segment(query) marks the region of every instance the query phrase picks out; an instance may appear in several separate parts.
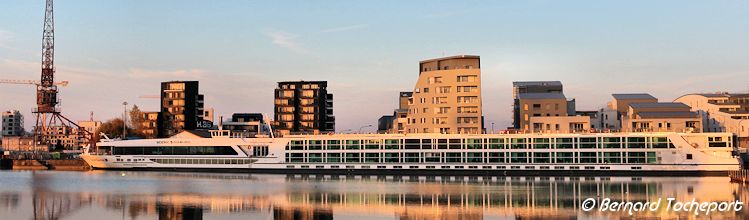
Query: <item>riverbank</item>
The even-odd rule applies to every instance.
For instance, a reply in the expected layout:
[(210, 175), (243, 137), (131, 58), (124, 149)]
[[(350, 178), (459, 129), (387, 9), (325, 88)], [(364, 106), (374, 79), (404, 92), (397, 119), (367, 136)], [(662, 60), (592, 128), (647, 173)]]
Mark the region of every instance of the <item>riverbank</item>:
[(90, 170), (90, 166), (82, 159), (59, 159), (45, 160), (23, 159), (18, 159), (14, 160), (8, 159), (3, 159), (2, 163), (2, 169), (22, 170), (54, 170), (77, 171), (81, 171)]

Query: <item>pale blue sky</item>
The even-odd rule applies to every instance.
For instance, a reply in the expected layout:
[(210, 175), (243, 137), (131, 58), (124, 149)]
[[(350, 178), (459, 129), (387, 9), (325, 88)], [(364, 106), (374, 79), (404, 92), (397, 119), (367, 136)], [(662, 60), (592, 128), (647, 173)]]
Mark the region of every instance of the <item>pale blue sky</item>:
[[(327, 80), (334, 95), (338, 131), (373, 124), (382, 114), (390, 114), (396, 106), (398, 91), (411, 91), (418, 75), (418, 61), (445, 55), (468, 54), (480, 55), (482, 60), (484, 110), (487, 126), (494, 121), (497, 128), (509, 126), (511, 121), (511, 82), (523, 80), (562, 80), (566, 96), (577, 98), (578, 109), (591, 110), (605, 105), (613, 92), (648, 92), (667, 102), (687, 92), (747, 91), (749, 83), (749, 2), (741, 1), (188, 1), (168, 0), (152, 1), (81, 0), (55, 2), (57, 79), (72, 81), (61, 93), (64, 113), (77, 120), (87, 119), (90, 110), (102, 121), (120, 114), (122, 101), (139, 104), (144, 110), (158, 110), (158, 100), (138, 99), (140, 95), (158, 95), (159, 82), (167, 80), (200, 80), (207, 106), (213, 106), (220, 116), (236, 112), (262, 112), (272, 114), (272, 93), (276, 81), (295, 80)], [(44, 4), (42, 0), (7, 0), (0, 3), (0, 79), (38, 79)], [(30, 86), (0, 85), (0, 110), (19, 109), (27, 116), (27, 128), (33, 123), (30, 111), (34, 106), (34, 89)]]

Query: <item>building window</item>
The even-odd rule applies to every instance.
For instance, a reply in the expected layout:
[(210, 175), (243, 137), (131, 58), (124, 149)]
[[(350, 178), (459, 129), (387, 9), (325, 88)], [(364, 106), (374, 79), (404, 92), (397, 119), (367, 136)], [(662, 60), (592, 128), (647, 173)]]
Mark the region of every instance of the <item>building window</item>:
[(457, 82), (475, 82), (477, 77), (476, 75), (463, 75), (461, 76), (457, 76)]

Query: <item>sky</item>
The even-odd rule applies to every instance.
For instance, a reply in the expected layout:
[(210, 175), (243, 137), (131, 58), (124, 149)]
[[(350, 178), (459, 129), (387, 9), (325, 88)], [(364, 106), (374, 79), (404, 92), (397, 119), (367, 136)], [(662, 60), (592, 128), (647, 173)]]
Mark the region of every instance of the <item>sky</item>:
[[(138, 97), (159, 94), (159, 82), (173, 80), (198, 80), (207, 105), (226, 118), (235, 112), (260, 112), (273, 116), (273, 90), (278, 81), (305, 80), (328, 80), (328, 90), (335, 95), (334, 108), (337, 131), (375, 125), (363, 131), (373, 131), (380, 116), (390, 114), (397, 105), (398, 91), (411, 91), (418, 77), (418, 61), (444, 56), (465, 54), (481, 56), (483, 111), (487, 127), (493, 122), (497, 128), (511, 126), (511, 82), (530, 80), (561, 80), (567, 98), (576, 98), (578, 110), (594, 110), (606, 105), (612, 93), (647, 92), (664, 101), (671, 101), (683, 94), (715, 91), (746, 92), (749, 88), (749, 1), (638, 0), (628, 1), (421, 1), (362, 1), (358, 0), (288, 1), (77, 0), (55, 2), (55, 54), (56, 80), (70, 81), (69, 86), (60, 88), (63, 114), (74, 120), (87, 120), (91, 111), (97, 121), (121, 116), (124, 100), (146, 111), (158, 111), (159, 100)], [(0, 79), (39, 79), (44, 5), (42, 0), (5, 0), (0, 3)], [(34, 124), (31, 110), (35, 104), (34, 86), (0, 84), (0, 110), (18, 109), (25, 115), (27, 130)]]

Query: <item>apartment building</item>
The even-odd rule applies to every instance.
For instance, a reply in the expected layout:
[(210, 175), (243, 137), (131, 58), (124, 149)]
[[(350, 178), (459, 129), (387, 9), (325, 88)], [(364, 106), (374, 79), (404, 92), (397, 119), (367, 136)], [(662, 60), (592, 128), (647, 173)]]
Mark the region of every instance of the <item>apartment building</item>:
[(703, 125), (703, 131), (708, 132), (729, 132), (734, 133), (737, 137), (738, 146), (744, 148), (749, 148), (749, 93), (708, 93), (706, 94), (690, 94), (679, 97), (674, 101), (683, 103), (691, 107), (691, 111), (696, 111), (702, 119)]
[(161, 111), (170, 115), (172, 120), (166, 120), (166, 117), (161, 117), (164, 119), (159, 124), (165, 125), (158, 128), (158, 137), (170, 137), (184, 130), (207, 129), (211, 127), (205, 127), (203, 122), (204, 110), (204, 96), (199, 93), (199, 81), (170, 81), (161, 83)]
[(409, 104), (407, 116), (406, 133), (418, 133), (477, 134), (483, 132), (480, 57), (471, 55), (459, 55), (421, 61), (419, 65), (419, 77), (414, 88)]
[(512, 93), (513, 99), (513, 128), (519, 130), (524, 127), (521, 124), (521, 118), (522, 116), (521, 111), (521, 106), (519, 102), (519, 98), (520, 94), (529, 93), (563, 93), (563, 84), (559, 81), (517, 81), (513, 83), (513, 89)]
[(22, 136), (25, 134), (24, 127), (24, 118), (22, 114), (16, 110), (11, 111), (7, 111), (3, 112), (2, 117), (2, 132), (0, 136)]
[(274, 113), (274, 130), (282, 135), (286, 134), (307, 133), (326, 133), (335, 131), (335, 118), (333, 114), (333, 94), (328, 93), (327, 88), (327, 81), (288, 81), (286, 82), (278, 82), (278, 86), (275, 90)]
[[(561, 117), (568, 116), (567, 105), (567, 100), (563, 93), (553, 92), (551, 93), (520, 93), (517, 97), (519, 119), (517, 123), (523, 131), (539, 130), (541, 128), (532, 128), (531, 118), (536, 117)], [(552, 120), (553, 118), (549, 119), (543, 119), (546, 120)]]
[(409, 106), (413, 93), (414, 92), (400, 92), (398, 99), (398, 108), (394, 109), (394, 110), (392, 115), (385, 115), (381, 117), (378, 121), (378, 133), (406, 133), (406, 127), (409, 122), (408, 116)]
[(702, 119), (696, 112), (690, 111), (690, 107), (684, 103), (676, 102), (640, 102), (636, 103), (630, 103), (627, 114), (622, 116), (622, 130), (626, 132), (702, 132)]

